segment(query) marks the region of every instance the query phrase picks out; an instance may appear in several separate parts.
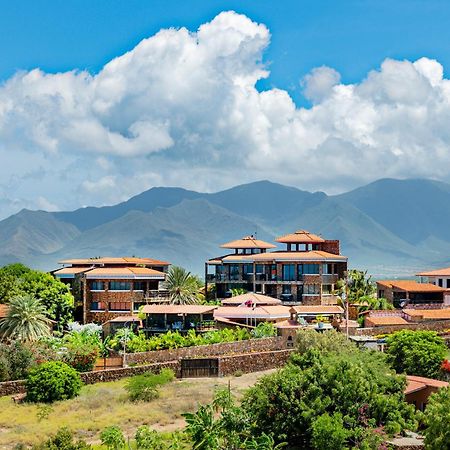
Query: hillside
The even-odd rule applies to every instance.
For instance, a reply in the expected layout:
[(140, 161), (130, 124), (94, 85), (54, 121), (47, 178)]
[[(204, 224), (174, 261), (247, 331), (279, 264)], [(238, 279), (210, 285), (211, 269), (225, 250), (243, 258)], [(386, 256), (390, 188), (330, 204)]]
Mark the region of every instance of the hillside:
[(205, 259), (221, 254), (220, 243), (256, 232), (261, 239), (272, 240), (276, 235), (300, 228), (304, 228), (341, 241), (342, 252), (350, 257), (350, 266), (368, 269), (376, 275), (413, 274), (415, 270), (447, 264), (450, 260), (450, 185), (428, 180), (399, 180), (383, 179), (338, 196), (328, 196), (322, 192), (313, 193), (265, 181), (250, 183), (212, 194), (195, 192), (179, 188), (153, 188), (117, 205), (84, 208), (69, 212), (22, 211), (0, 222), (0, 264), (17, 261), (44, 269), (54, 268), (59, 259), (73, 257), (136, 255), (165, 259), (201, 274)]

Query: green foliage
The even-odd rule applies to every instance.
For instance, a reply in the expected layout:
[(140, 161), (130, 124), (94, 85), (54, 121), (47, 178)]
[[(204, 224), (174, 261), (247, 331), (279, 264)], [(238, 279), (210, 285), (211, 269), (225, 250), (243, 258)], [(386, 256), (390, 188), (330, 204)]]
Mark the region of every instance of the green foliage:
[(50, 437), (46, 442), (40, 445), (33, 447), (33, 450), (89, 450), (93, 447), (89, 445), (86, 442), (77, 440), (75, 442), (72, 431), (65, 427), (59, 429), (55, 435)]
[(149, 338), (145, 337), (144, 333), (135, 334), (131, 331), (127, 329), (119, 330), (109, 342), (110, 347), (117, 351), (122, 351), (126, 342), (126, 351), (130, 353), (179, 348), (218, 343), (246, 340), (252, 337), (265, 337), (272, 336), (273, 329), (270, 325), (258, 328), (258, 336), (254, 336), (245, 328), (226, 329), (197, 334), (194, 330), (190, 330), (184, 336), (177, 331), (172, 331)]
[(342, 298), (343, 294), (347, 289), (347, 299), (349, 303), (359, 303), (368, 298), (375, 296), (376, 288), (370, 276), (368, 276), (367, 271), (361, 271), (354, 269), (348, 271), (347, 282), (347, 287), (344, 279), (340, 279), (336, 284), (335, 294)]
[(181, 267), (175, 266), (171, 266), (166, 276), (165, 287), (169, 291), (170, 302), (173, 304), (193, 304), (200, 303), (200, 299), (198, 297), (199, 290), (203, 284), (198, 277)]
[(42, 302), (33, 296), (28, 294), (19, 295), (11, 299), (9, 305), (9, 309), (6, 317), (0, 320), (0, 334), (3, 339), (16, 339), (22, 341), (37, 341), (40, 337), (50, 335), (50, 322), (46, 315), (45, 307)]
[(141, 375), (137, 375), (129, 378), (125, 386), (126, 391), (128, 392), (128, 396), (131, 401), (150, 401), (158, 397), (159, 395), (158, 387), (173, 381), (175, 375), (172, 369), (164, 368), (157, 374), (151, 373), (149, 372)]
[[(277, 441), (287, 440), (290, 445), (302, 448), (315, 444), (315, 449), (329, 437), (330, 448), (361, 447), (376, 428), (381, 428), (388, 434), (394, 434), (406, 429), (416, 429), (416, 420), (413, 406), (404, 402), (405, 379), (395, 374), (388, 366), (383, 355), (377, 352), (359, 351), (353, 345), (340, 351), (331, 344), (332, 338), (317, 338), (318, 347), (314, 349), (314, 343), (302, 355), (296, 355), (284, 369), (263, 378), (244, 395), (242, 407), (252, 419), (254, 433), (271, 432)], [(345, 438), (345, 446), (339, 447), (339, 441)]]
[(307, 352), (308, 350), (315, 349), (321, 352), (332, 353), (339, 353), (344, 352), (348, 353), (357, 352), (358, 348), (353, 343), (348, 340), (344, 334), (333, 330), (328, 331), (325, 333), (318, 333), (317, 331), (308, 329), (310, 330), (299, 330), (297, 334), (297, 352), (293, 356), (294, 359), (300, 354)]
[(425, 436), (425, 448), (428, 450), (450, 450), (450, 387), (446, 387), (431, 395), (429, 399), (429, 402), (425, 410), (424, 417), (425, 428), (423, 432)]
[(122, 449), (125, 445), (125, 438), (121, 430), (118, 426), (109, 426), (102, 431), (100, 435), (101, 443), (106, 446), (108, 450), (118, 450)]
[(135, 436), (136, 445), (137, 449), (142, 450), (166, 450), (167, 447), (164, 442), (160, 434), (146, 425), (141, 425), (137, 430)]
[(439, 377), (441, 366), (447, 352), (447, 348), (444, 340), (433, 331), (422, 331), (402, 330), (387, 336), (387, 353), (389, 362), (398, 373), (405, 373), (412, 375), (434, 378)]
[(232, 288), (231, 291), (232, 298), (233, 297), (237, 296), (247, 293), (247, 290), (243, 288)]
[(349, 435), (349, 431), (344, 426), (342, 414), (336, 412), (331, 416), (327, 413), (325, 413), (315, 419), (312, 424), (312, 437), (311, 441), (314, 448), (318, 449), (339, 450), (345, 448), (345, 444)]
[(74, 368), (79, 372), (83, 372), (92, 371), (94, 367), (99, 356), (99, 347), (95, 345), (91, 344), (78, 345), (74, 344), (69, 344), (65, 353), (62, 359), (69, 365)]
[(277, 330), (274, 324), (267, 322), (260, 322), (255, 328), (251, 330), (251, 334), (253, 338), (259, 338), (275, 336), (277, 335)]
[(62, 362), (56, 361), (44, 363), (30, 370), (27, 378), (26, 385), (27, 394), (26, 399), (31, 402), (36, 402), (51, 403), (55, 401), (70, 399), (75, 397), (79, 394), (82, 384), (79, 374), (73, 368)]
[(29, 346), (18, 341), (14, 341), (9, 344), (0, 344), (0, 381), (16, 380), (25, 378), (29, 370), (35, 363), (34, 355)]

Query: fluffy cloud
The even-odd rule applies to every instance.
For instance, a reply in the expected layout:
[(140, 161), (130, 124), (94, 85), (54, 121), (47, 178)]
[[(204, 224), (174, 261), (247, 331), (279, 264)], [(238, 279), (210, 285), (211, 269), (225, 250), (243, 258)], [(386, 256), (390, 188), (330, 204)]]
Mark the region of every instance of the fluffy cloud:
[(87, 204), (113, 203), (155, 185), (179, 185), (194, 189), (215, 190), (239, 183), (265, 178), (310, 189), (320, 189), (331, 192), (348, 188), (382, 177), (430, 177), (448, 180), (450, 172), (450, 134), (448, 125), (450, 117), (450, 86), (438, 61), (422, 58), (415, 62), (387, 60), (358, 84), (343, 84), (336, 70), (326, 67), (316, 68), (301, 81), (305, 96), (313, 102), (310, 108), (297, 108), (288, 92), (278, 89), (259, 92), (254, 84), (269, 74), (263, 63), (263, 54), (270, 41), (270, 32), (265, 26), (233, 12), (223, 12), (193, 33), (184, 28), (163, 30), (140, 43), (129, 52), (112, 60), (97, 75), (81, 71), (51, 74), (38, 69), (17, 74), (0, 86), (0, 155), (2, 159), (0, 191), (11, 201), (3, 201), (3, 217), (20, 203), (71, 208)]

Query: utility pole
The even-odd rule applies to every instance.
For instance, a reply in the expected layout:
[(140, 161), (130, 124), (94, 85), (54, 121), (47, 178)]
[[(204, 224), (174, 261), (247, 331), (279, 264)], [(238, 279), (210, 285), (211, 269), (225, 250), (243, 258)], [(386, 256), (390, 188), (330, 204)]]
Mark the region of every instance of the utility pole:
[(348, 273), (346, 270), (344, 273), (345, 277), (344, 280), (345, 282), (344, 287), (344, 291), (342, 295), (342, 299), (345, 306), (345, 313), (346, 327), (345, 325), (346, 331), (346, 336), (348, 340), (349, 338), (349, 311), (348, 290)]

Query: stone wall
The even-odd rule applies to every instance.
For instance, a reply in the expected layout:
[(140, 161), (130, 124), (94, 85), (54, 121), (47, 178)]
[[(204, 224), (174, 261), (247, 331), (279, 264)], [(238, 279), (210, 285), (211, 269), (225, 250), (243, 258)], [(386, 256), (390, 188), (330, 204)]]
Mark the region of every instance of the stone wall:
[(429, 321), (418, 323), (411, 323), (402, 325), (380, 326), (382, 327), (364, 328), (356, 329), (355, 332), (356, 335), (372, 335), (389, 334), (401, 330), (405, 329), (416, 330), (428, 330), (441, 332), (445, 331), (450, 330), (450, 320), (439, 320), (437, 321)]
[(269, 338), (253, 339), (242, 341), (214, 344), (167, 350), (163, 350), (139, 353), (130, 353), (126, 355), (126, 364), (142, 364), (178, 360), (182, 358), (190, 358), (213, 357), (225, 355), (280, 350), (286, 348), (286, 338), (279, 336)]
[(4, 396), (17, 394), (24, 393), (25, 391), (25, 380), (18, 380), (14, 381), (0, 382), (0, 397)]
[(219, 376), (234, 375), (236, 372), (249, 373), (270, 369), (277, 368), (284, 366), (293, 350), (291, 349), (286, 349), (284, 350), (280, 350), (248, 354), (225, 356), (219, 358)]

